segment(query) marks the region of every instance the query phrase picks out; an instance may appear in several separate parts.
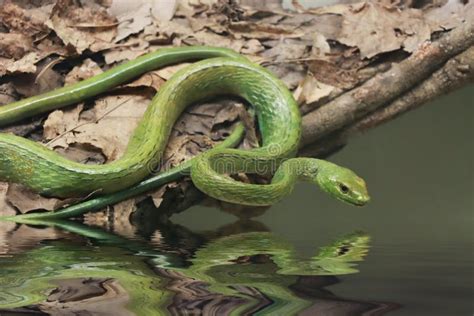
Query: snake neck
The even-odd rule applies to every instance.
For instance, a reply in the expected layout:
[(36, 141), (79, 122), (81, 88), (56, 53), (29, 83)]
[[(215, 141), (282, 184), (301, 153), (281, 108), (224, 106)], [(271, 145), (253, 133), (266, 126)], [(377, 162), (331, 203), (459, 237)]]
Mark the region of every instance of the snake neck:
[(297, 180), (311, 182), (316, 182), (320, 171), (328, 167), (330, 163), (326, 161), (318, 159), (312, 158), (291, 158), (283, 162), (278, 169), (275, 174), (272, 182), (276, 182), (286, 177), (291, 177), (293, 181)]
[(328, 161), (312, 158), (294, 158), (285, 161), (277, 171), (272, 181), (273, 184), (279, 181), (285, 182), (285, 177), (289, 178), (286, 181), (293, 185), (297, 180), (308, 181), (315, 184), (328, 194), (337, 199), (347, 203), (360, 206), (366, 204), (370, 199), (368, 194), (366, 185), (364, 180), (359, 177), (351, 170), (337, 165)]

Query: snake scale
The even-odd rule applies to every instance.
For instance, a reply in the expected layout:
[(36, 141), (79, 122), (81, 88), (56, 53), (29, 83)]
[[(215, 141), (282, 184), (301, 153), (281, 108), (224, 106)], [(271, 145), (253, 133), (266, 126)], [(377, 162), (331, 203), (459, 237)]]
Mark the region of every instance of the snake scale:
[[(239, 54), (229, 49), (197, 46), (161, 49), (120, 65), (86, 80), (0, 107), (0, 126), (10, 125), (16, 121), (91, 98), (151, 70), (186, 61), (197, 61), (178, 71), (162, 87), (151, 103), (129, 141), (127, 149), (121, 158), (103, 165), (87, 165), (69, 160), (39, 143), (7, 133), (0, 133), (0, 180), (19, 183), (43, 195), (59, 197), (84, 196), (98, 191), (100, 195), (84, 203), (80, 208), (96, 208), (142, 192), (174, 179), (189, 169), (192, 181), (199, 190), (219, 200), (246, 205), (271, 205), (290, 193), (296, 180), (306, 180), (314, 183), (337, 199), (356, 205), (364, 205), (369, 199), (365, 182), (352, 171), (327, 161), (311, 158), (295, 158), (301, 136), (301, 119), (297, 104), (291, 93), (282, 82), (264, 68), (251, 62)], [(196, 102), (221, 95), (232, 95), (244, 99), (254, 108), (261, 137), (261, 146), (250, 150), (228, 148), (236, 145), (243, 131), (242, 127), (238, 128), (227, 142), (195, 157), (184, 165), (150, 178), (150, 162), (161, 158), (174, 123), (186, 107)], [(233, 179), (228, 175), (239, 173), (274, 174), (270, 184), (262, 185), (244, 183)]]

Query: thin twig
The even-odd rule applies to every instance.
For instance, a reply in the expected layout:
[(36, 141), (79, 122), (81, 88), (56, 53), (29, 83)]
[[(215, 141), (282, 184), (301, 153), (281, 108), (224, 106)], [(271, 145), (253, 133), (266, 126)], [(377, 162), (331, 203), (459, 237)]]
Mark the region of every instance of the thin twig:
[(64, 58), (62, 57), (60, 57), (53, 60), (43, 67), (42, 69), (36, 77), (34, 83), (37, 84), (42, 75), (49, 69), (53, 67), (60, 62), (64, 60)]

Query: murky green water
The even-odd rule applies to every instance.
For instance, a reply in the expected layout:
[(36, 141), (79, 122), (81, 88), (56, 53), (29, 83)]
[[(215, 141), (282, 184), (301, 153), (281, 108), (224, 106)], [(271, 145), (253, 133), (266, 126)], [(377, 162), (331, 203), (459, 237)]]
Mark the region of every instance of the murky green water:
[(55, 315), (200, 315), (250, 314), (267, 315), (450, 315), (472, 315), (473, 217), (473, 95), (471, 87), (437, 101), (433, 104), (360, 137), (330, 159), (356, 170), (367, 179), (373, 202), (365, 208), (356, 208), (334, 201), (310, 185), (300, 184), (291, 196), (252, 221), (236, 221), (235, 217), (214, 208), (197, 206), (172, 218), (170, 222), (147, 223), (143, 226), (115, 225), (116, 234), (85, 226), (57, 223), (57, 228), (2, 223), (0, 229), (0, 315), (50, 314)]

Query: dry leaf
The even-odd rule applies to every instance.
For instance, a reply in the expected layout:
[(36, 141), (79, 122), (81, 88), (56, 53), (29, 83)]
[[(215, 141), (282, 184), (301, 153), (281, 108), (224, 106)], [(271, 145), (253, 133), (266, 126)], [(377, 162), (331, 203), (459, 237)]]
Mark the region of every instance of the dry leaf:
[(434, 31), (439, 31), (448, 30), (460, 26), (463, 22), (474, 23), (474, 1), (448, 0), (446, 4), (443, 6), (431, 9), (426, 12), (425, 16), (427, 20), (431, 25)]
[(50, 144), (56, 147), (68, 148), (67, 138), (63, 137), (57, 138), (70, 130), (75, 127), (79, 125), (79, 116), (83, 109), (83, 105), (81, 104), (71, 109), (63, 110), (57, 110), (50, 113), (47, 119), (44, 124), (44, 130), (43, 135), (44, 139), (49, 140), (55, 140)]
[(152, 24), (154, 18), (161, 22), (165, 22), (171, 20), (177, 8), (177, 0), (136, 0), (132, 1), (126, 0), (115, 0), (109, 9), (109, 13), (117, 17), (119, 24), (116, 37), (113, 41), (118, 42), (133, 34), (140, 32), (148, 25)]
[(41, 59), (39, 55), (35, 52), (30, 52), (22, 57), (21, 59), (15, 61), (11, 59), (3, 58), (0, 57), (0, 77), (6, 74), (19, 73), (34, 73), (37, 69), (35, 64)]
[(62, 204), (61, 200), (53, 198), (47, 198), (43, 197), (20, 185), (19, 185), (13, 183), (8, 186), (7, 198), (8, 202), (23, 213), (25, 213), (34, 210), (45, 210), (50, 211), (55, 209)]
[(311, 54), (310, 55), (312, 58), (317, 57), (324, 57), (331, 52), (331, 48), (326, 38), (323, 34), (318, 33), (314, 33), (312, 36), (313, 41), (312, 44)]
[(159, 21), (168, 21), (172, 19), (175, 13), (178, 6), (178, 1), (176, 0), (154, 0), (151, 9), (152, 16)]
[(11, 58), (17, 60), (24, 56), (26, 53), (31, 52), (33, 49), (31, 38), (27, 36), (19, 33), (0, 33), (0, 57)]
[(241, 53), (249, 55), (254, 55), (258, 53), (262, 52), (266, 49), (265, 48), (258, 39), (251, 39), (250, 40), (246, 42), (243, 46), (241, 50)]
[[(53, 148), (60, 147), (67, 148), (72, 144), (78, 144), (89, 146), (92, 150), (92, 155), (96, 155), (98, 149), (107, 157), (107, 161), (115, 160), (122, 155), (127, 145), (132, 132), (136, 127), (146, 109), (149, 104), (150, 100), (142, 96), (132, 95), (112, 95), (99, 99), (91, 110), (80, 113), (80, 108), (62, 111), (60, 110), (52, 112), (45, 123), (45, 138), (53, 141), (48, 145)], [(74, 132), (67, 132), (71, 130)]]
[(174, 126), (174, 130), (179, 132), (182, 135), (197, 135), (195, 134), (205, 135), (209, 138), (211, 138), (211, 134), (212, 128), (216, 125), (224, 123), (225, 119), (222, 118), (227, 116), (227, 121), (232, 122), (238, 118), (241, 110), (237, 107), (240, 103), (230, 100), (220, 100), (217, 102), (208, 102), (193, 106), (184, 112)]
[(330, 95), (335, 89), (335, 87), (320, 82), (316, 79), (310, 74), (308, 74), (300, 86), (297, 90), (298, 92), (296, 96), (297, 100), (299, 104), (310, 104), (314, 102), (319, 101), (324, 98)]
[(125, 85), (125, 86), (130, 87), (148, 87), (152, 88), (156, 91), (158, 91), (161, 86), (165, 83), (165, 81), (161, 75), (160, 77), (160, 72), (161, 71), (157, 70), (155, 71), (147, 72), (132, 82)]
[(401, 11), (394, 8), (389, 9), (376, 3), (368, 2), (362, 5), (352, 6), (347, 11), (343, 13), (344, 17), (341, 33), (336, 39), (346, 45), (359, 48), (363, 58), (370, 58), (381, 53), (393, 51), (402, 48), (408, 52), (414, 51), (418, 45), (430, 39), (431, 33), (430, 27), (424, 19), (421, 11), (416, 9), (409, 9)]
[(29, 37), (33, 37), (39, 33), (46, 33), (48, 30), (44, 23), (47, 19), (53, 6), (48, 4), (37, 8), (33, 8), (25, 9), (21, 7), (18, 4), (11, 1), (7, 1), (0, 6), (0, 19), (5, 26), (12, 32), (21, 33)]
[(189, 21), (187, 19), (179, 18), (175, 18), (169, 21), (163, 21), (159, 23), (159, 30), (160, 34), (166, 35), (168, 37), (178, 36), (181, 38), (185, 38), (194, 34), (194, 32), (190, 25)]
[(359, 83), (360, 78), (359, 77), (358, 71), (369, 63), (368, 60), (361, 60), (359, 52), (354, 48), (349, 48), (338, 53), (334, 53), (311, 61), (308, 64), (308, 68), (311, 73), (319, 82), (342, 89), (347, 90), (352, 88)]
[(173, 74), (189, 65), (189, 63), (183, 63), (175, 65), (174, 65), (162, 68), (156, 71), (156, 72), (161, 78), (165, 80), (169, 80), (172, 76)]
[(226, 36), (221, 36), (211, 32), (204, 31), (200, 31), (190, 35), (190, 39), (194, 39), (194, 42), (188, 38), (183, 39), (183, 41), (191, 45), (203, 45), (210, 46), (223, 47), (232, 49), (239, 52), (244, 45), (244, 41), (240, 40), (233, 40)]
[(303, 57), (307, 51), (307, 46), (299, 41), (288, 39), (281, 39), (278, 44), (262, 53), (261, 55), (267, 58), (280, 62), (299, 59)]
[(82, 7), (74, 6), (75, 2), (71, 0), (63, 0), (57, 2), (53, 9), (53, 14), (45, 24), (57, 33), (65, 45), (70, 45), (76, 49), (79, 54), (88, 49), (95, 52), (109, 48), (113, 46), (111, 42), (115, 37), (117, 32), (116, 27), (117, 22), (116, 19), (108, 15), (105, 10), (94, 9), (87, 6)]

